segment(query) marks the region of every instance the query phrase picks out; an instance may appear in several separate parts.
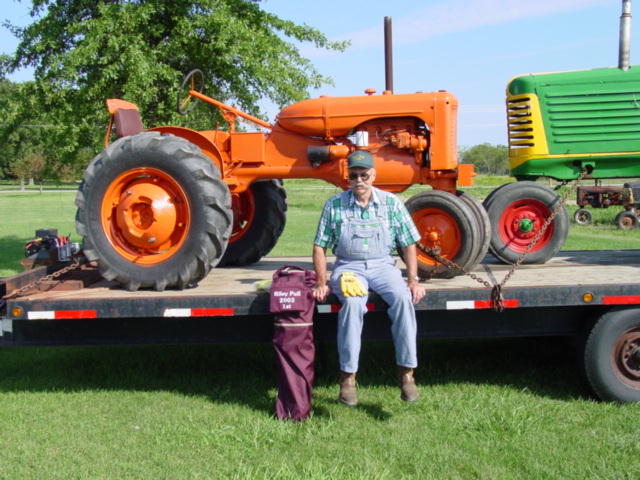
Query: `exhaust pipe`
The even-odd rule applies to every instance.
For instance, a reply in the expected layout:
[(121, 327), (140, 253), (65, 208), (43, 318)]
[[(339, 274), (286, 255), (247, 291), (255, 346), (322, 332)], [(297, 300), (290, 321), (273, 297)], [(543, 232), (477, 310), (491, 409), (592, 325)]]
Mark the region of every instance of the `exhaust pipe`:
[(386, 16), (388, 17), (384, 17), (384, 28), (385, 50), (385, 90), (391, 93), (393, 92), (393, 70), (392, 47), (392, 32), (391, 17)]
[(624, 71), (628, 70), (630, 65), (630, 53), (631, 31), (631, 0), (622, 0), (622, 12), (620, 18), (619, 58), (618, 68)]

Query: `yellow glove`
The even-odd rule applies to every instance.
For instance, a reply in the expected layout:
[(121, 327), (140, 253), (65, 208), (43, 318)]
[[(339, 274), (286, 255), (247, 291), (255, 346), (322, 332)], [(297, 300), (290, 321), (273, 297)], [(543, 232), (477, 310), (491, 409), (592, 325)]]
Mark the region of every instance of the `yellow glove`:
[(268, 279), (266, 280), (261, 280), (254, 283), (254, 285), (257, 291), (262, 292), (269, 292), (271, 287), (272, 281), (273, 280)]
[(361, 283), (358, 279), (353, 272), (343, 272), (341, 276), (340, 285), (342, 292), (345, 297), (351, 297), (364, 296), (368, 294), (368, 293), (363, 287)]

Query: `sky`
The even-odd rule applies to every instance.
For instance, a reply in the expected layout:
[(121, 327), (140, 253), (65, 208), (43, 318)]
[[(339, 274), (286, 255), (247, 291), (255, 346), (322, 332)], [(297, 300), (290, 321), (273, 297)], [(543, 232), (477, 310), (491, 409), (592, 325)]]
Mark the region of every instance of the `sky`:
[[(379, 94), (385, 89), (384, 54), (384, 16), (392, 18), (394, 93), (407, 93), (446, 90), (454, 94), (459, 100), (458, 144), (466, 147), (482, 143), (507, 144), (504, 102), (506, 84), (511, 78), (519, 74), (583, 69), (617, 66), (621, 0), (353, 0), (349, 2), (330, 0), (319, 1), (261, 0), (260, 7), (282, 18), (317, 28), (331, 40), (350, 40), (351, 46), (344, 52), (330, 52), (307, 45), (300, 45), (301, 51), (323, 75), (332, 77), (334, 84), (309, 93), (312, 98), (319, 95), (342, 96), (362, 95), (366, 88), (375, 88)], [(0, 0), (0, 18), (22, 26), (30, 22), (28, 0)], [(0, 27), (0, 52), (11, 53), (15, 48), (17, 41), (5, 27)], [(640, 32), (634, 32), (639, 20), (632, 19), (631, 64), (640, 52)], [(8, 78), (16, 82), (31, 79), (31, 71), (21, 71)], [(277, 109), (272, 109), (269, 120), (273, 122)]]

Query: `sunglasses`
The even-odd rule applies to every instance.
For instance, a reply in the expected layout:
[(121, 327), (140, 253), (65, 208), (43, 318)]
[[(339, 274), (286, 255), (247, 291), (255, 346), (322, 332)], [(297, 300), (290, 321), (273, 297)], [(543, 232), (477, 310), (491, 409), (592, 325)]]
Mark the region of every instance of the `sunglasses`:
[(352, 181), (356, 180), (360, 177), (363, 181), (367, 181), (371, 175), (368, 173), (362, 173), (350, 172), (348, 176), (349, 180)]

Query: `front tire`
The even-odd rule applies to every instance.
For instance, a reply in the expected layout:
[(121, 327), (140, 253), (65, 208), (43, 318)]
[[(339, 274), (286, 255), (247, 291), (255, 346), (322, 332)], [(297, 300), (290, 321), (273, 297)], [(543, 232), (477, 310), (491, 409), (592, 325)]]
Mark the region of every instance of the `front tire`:
[(474, 197), (462, 191), (457, 191), (456, 194), (471, 210), (475, 217), (479, 227), (478, 232), (477, 251), (474, 257), (469, 264), (474, 266), (482, 262), (487, 253), (491, 238), (491, 224), (487, 212), (480, 201)]
[[(490, 247), (491, 253), (504, 263), (515, 263), (521, 255), (531, 244), (534, 237), (551, 214), (560, 198), (554, 191), (543, 185), (529, 181), (521, 181), (504, 185), (483, 204), (487, 210), (492, 227), (492, 233)], [(544, 263), (558, 253), (564, 244), (568, 234), (569, 223), (567, 209), (563, 207), (529, 253), (524, 260), (524, 264), (539, 264)]]
[[(406, 206), (421, 236), (419, 243), (426, 247), (433, 248), (438, 247), (443, 258), (450, 260), (465, 268), (472, 268), (477, 258), (480, 246), (478, 237), (479, 227), (471, 208), (464, 201), (448, 192), (436, 190), (430, 190), (415, 195), (406, 201)], [(430, 256), (418, 249), (417, 253), (419, 276), (424, 277), (450, 278), (463, 273), (457, 269), (450, 268), (438, 262)]]
[(90, 261), (97, 261), (103, 278), (121, 283), (127, 290), (150, 287), (160, 291), (170, 287), (181, 289), (192, 285), (204, 277), (220, 260), (227, 244), (231, 228), (231, 199), (228, 188), (221, 179), (217, 166), (194, 145), (182, 138), (155, 132), (145, 132), (137, 135), (121, 138), (109, 146), (89, 164), (76, 198), (76, 229), (84, 238), (84, 253)]
[(584, 367), (588, 383), (595, 395), (604, 401), (631, 402), (640, 402), (640, 309), (634, 308), (612, 310), (602, 316), (596, 323), (589, 334), (584, 347)]
[(618, 228), (622, 230), (630, 230), (636, 228), (638, 225), (638, 218), (633, 212), (625, 210), (617, 214), (614, 221)]
[(574, 220), (576, 224), (583, 225), (589, 225), (592, 221), (592, 215), (590, 211), (584, 208), (580, 208), (575, 211), (574, 216)]

